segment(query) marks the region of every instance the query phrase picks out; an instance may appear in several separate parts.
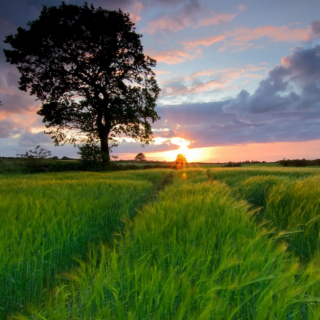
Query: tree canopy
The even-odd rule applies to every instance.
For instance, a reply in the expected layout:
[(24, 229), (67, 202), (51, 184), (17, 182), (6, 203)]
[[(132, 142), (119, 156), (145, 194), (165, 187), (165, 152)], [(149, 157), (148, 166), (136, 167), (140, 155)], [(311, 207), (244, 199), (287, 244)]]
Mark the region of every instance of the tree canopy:
[(120, 11), (111, 11), (90, 6), (86, 3), (82, 6), (66, 5), (63, 1), (60, 7), (43, 7), (39, 18), (28, 23), (29, 29), (18, 28), (17, 34), (7, 36), (4, 42), (10, 44), (14, 50), (3, 50), (8, 62), (16, 65), (20, 73), (19, 89), (34, 95), (43, 103), (38, 113), (48, 129), (46, 133), (50, 134), (54, 140), (55, 144), (83, 142), (88, 143), (99, 141), (105, 164), (110, 161), (109, 149), (117, 144), (116, 136), (123, 135), (131, 137), (145, 145), (153, 141), (151, 124), (160, 118), (155, 110), (155, 103), (160, 91), (151, 67), (156, 66), (156, 61), (144, 54), (140, 39), (141, 35), (136, 33), (134, 25), (130, 20), (129, 15)]
[(135, 158), (135, 160), (140, 161), (141, 162), (146, 160), (146, 156), (142, 153), (138, 153)]

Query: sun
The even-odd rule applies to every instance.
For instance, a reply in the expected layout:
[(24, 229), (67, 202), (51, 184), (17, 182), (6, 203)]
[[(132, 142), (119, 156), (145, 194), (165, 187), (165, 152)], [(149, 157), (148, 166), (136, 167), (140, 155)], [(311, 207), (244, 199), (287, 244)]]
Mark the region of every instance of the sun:
[(193, 149), (190, 149), (186, 146), (182, 146), (178, 149), (177, 154), (181, 154), (185, 155), (186, 158), (188, 162), (192, 162), (200, 160), (198, 156)]
[(179, 149), (172, 152), (175, 156), (174, 161), (178, 154), (184, 154), (188, 162), (192, 162), (199, 161), (199, 155), (196, 149), (189, 149), (188, 147), (192, 142), (192, 141), (182, 138), (176, 137), (171, 139), (171, 143), (174, 144), (179, 145)]
[(166, 141), (170, 140), (169, 141), (171, 144), (179, 146), (179, 149), (172, 150), (159, 152), (150, 153), (149, 156), (157, 158), (166, 159), (166, 161), (175, 161), (177, 157), (178, 154), (183, 154), (186, 158), (187, 162), (201, 162), (208, 158), (208, 157), (212, 155), (207, 154), (206, 149), (207, 148), (189, 148), (189, 145), (194, 142), (195, 141), (193, 141), (178, 137), (174, 137), (166, 140)]

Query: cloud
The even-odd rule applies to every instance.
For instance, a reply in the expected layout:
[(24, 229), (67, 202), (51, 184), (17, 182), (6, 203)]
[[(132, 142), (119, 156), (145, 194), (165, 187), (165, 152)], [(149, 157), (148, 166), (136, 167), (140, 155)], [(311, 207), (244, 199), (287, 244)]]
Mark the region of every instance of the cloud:
[(158, 76), (167, 74), (171, 73), (171, 71), (159, 70), (154, 70), (155, 74)]
[(130, 18), (133, 23), (137, 24), (137, 22), (141, 20), (140, 12), (141, 12), (144, 7), (142, 3), (141, 2), (137, 2), (134, 6), (133, 10), (132, 11), (131, 13), (130, 11)]
[(149, 152), (159, 152), (166, 151), (178, 148), (172, 144), (168, 141), (164, 143), (160, 144), (150, 144), (144, 147), (142, 147), (140, 143), (131, 141), (129, 142), (124, 139), (119, 143), (118, 147), (114, 148), (113, 151), (115, 154), (120, 153), (135, 153), (144, 152), (142, 153)]
[[(251, 94), (245, 90), (240, 91), (236, 98), (219, 102), (188, 104), (184, 104), (177, 106), (164, 106), (157, 109), (162, 119), (156, 124), (158, 128), (165, 127), (173, 132), (175, 136), (192, 141), (190, 148), (234, 145), (240, 144), (276, 142), (295, 142), (315, 140), (320, 139), (320, 45), (312, 48), (297, 48), (291, 55), (285, 56), (282, 60), (282, 65), (274, 67), (265, 79), (261, 81), (255, 92)], [(214, 75), (216, 71), (212, 69), (190, 75), (189, 80), (201, 75), (206, 76)], [(243, 71), (229, 69), (229, 74), (238, 77)], [(176, 83), (177, 92), (189, 89)], [(247, 65), (247, 69), (255, 70), (261, 67)]]
[(198, 0), (190, 0), (183, 2), (183, 7), (178, 9), (180, 10), (174, 13), (168, 14), (154, 20), (148, 22), (147, 26), (142, 31), (147, 33), (152, 34), (159, 30), (167, 30), (177, 32), (183, 29), (192, 25), (197, 21), (197, 17), (201, 10)]
[(15, 122), (11, 119), (7, 119), (9, 120), (4, 120), (0, 121), (0, 138), (8, 138), (20, 132), (19, 128)]
[(222, 41), (226, 39), (226, 36), (222, 35), (217, 35), (219, 36), (211, 36), (195, 40), (191, 41), (185, 41), (180, 43), (186, 48), (184, 49), (188, 50), (192, 49), (201, 45), (205, 46), (209, 46), (215, 43)]
[(318, 37), (320, 37), (320, 21), (313, 20), (311, 24), (311, 28), (314, 35)]
[(225, 146), (255, 143), (282, 142), (295, 142), (319, 139), (320, 135), (320, 111), (316, 111), (307, 113), (303, 112), (279, 113), (272, 113), (265, 117), (256, 114), (249, 120), (238, 119), (237, 115), (233, 113), (226, 113), (223, 108), (230, 103), (230, 100), (221, 102), (203, 103), (158, 108), (158, 111), (162, 118), (158, 125), (167, 127), (174, 132), (175, 136), (193, 141), (190, 145), (191, 148), (195, 148), (219, 146)]
[(4, 119), (2, 118), (12, 115), (20, 115), (28, 113), (34, 113), (34, 115), (39, 108), (39, 103), (31, 100), (35, 100), (31, 98), (26, 94), (23, 94), (26, 96), (20, 95), (0, 94), (0, 101), (2, 101), (2, 105), (0, 107), (0, 119)]
[[(208, 13), (205, 9), (200, 7), (198, 0), (190, 0), (186, 1), (183, 7), (178, 9), (178, 12), (166, 14), (158, 18), (148, 22), (146, 27), (141, 31), (151, 34), (153, 34), (158, 31), (163, 30), (177, 32), (183, 29), (191, 27), (195, 28), (213, 25), (221, 25), (233, 20), (239, 13), (224, 13), (212, 12)], [(239, 12), (245, 11), (245, 5), (240, 5), (236, 8), (238, 8)], [(203, 18), (198, 18), (201, 14)]]
[(235, 29), (227, 34), (232, 37), (235, 43), (244, 43), (262, 38), (263, 37), (267, 37), (274, 41), (284, 41), (293, 42), (302, 41), (306, 41), (310, 40), (310, 28), (290, 28), (287, 26), (282, 26), (278, 27), (270, 25), (264, 26), (252, 29), (248, 28), (243, 28)]
[(247, 7), (245, 5), (241, 4), (237, 6), (237, 7), (240, 12), (242, 12), (246, 11)]
[[(201, 46), (210, 46), (215, 43), (223, 42), (223, 46), (219, 48), (219, 52), (225, 51), (228, 46), (234, 47), (233, 51), (240, 51), (248, 49), (250, 47), (257, 49), (263, 46), (254, 46), (253, 41), (266, 37), (276, 42), (283, 41), (289, 42), (308, 41), (318, 37), (320, 37), (320, 21), (312, 21), (311, 27), (303, 28), (298, 28), (291, 24), (290, 26), (282, 26), (278, 27), (269, 25), (251, 29), (246, 27), (244, 28), (240, 28), (218, 35), (205, 37), (203, 38), (180, 42), (186, 50), (191, 50)], [(211, 18), (203, 20), (209, 22)]]
[(149, 52), (148, 55), (149, 55), (158, 62), (162, 62), (168, 64), (178, 64), (189, 60), (193, 60), (196, 56), (196, 54), (190, 54), (184, 51), (180, 50), (164, 50), (160, 51), (154, 52)]
[(234, 82), (240, 79), (259, 79), (263, 76), (259, 72), (266, 70), (265, 67), (250, 65), (248, 65), (243, 68), (227, 68), (219, 70), (212, 69), (202, 70), (187, 76), (178, 78), (165, 80), (161, 82), (161, 87), (162, 89), (161, 96), (170, 96), (185, 95), (205, 92), (219, 89), (230, 90), (235, 88)]
[(234, 19), (237, 15), (236, 13), (232, 14), (225, 14), (213, 13), (211, 17), (205, 18), (200, 20), (198, 26), (202, 26), (217, 25), (225, 23), (230, 21)]
[(260, 82), (259, 86), (251, 96), (247, 91), (243, 90), (238, 94), (236, 99), (223, 108), (225, 111), (235, 113), (242, 117), (245, 117), (254, 114), (274, 112), (298, 112), (318, 111), (320, 108), (320, 45), (313, 48), (306, 49), (298, 48), (289, 56), (285, 56), (282, 60), (282, 66), (277, 66), (269, 72), (268, 77)]
[(53, 143), (49, 135), (44, 134), (43, 132), (35, 133), (30, 132), (26, 132), (22, 134), (21, 135), (19, 141), (19, 146), (21, 147), (34, 148), (38, 145), (47, 145), (51, 146), (54, 144)]

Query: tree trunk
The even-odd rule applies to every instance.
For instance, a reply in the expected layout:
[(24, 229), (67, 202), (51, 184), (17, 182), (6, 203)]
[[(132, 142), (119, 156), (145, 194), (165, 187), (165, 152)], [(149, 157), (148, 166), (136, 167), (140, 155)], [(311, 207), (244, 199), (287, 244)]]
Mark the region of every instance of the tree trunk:
[(106, 167), (110, 165), (110, 157), (108, 141), (108, 135), (103, 135), (105, 136), (100, 136), (101, 149), (102, 155), (102, 159), (103, 167)]

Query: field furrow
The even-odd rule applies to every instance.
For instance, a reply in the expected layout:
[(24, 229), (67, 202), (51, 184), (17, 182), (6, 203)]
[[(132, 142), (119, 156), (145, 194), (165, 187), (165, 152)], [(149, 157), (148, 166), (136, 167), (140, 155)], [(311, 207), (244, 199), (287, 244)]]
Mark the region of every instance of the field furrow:
[[(50, 292), (48, 301), (44, 304), (30, 306), (29, 314), (42, 319), (142, 319), (293, 319), (319, 319), (320, 311), (318, 303), (320, 299), (318, 266), (313, 262), (305, 266), (300, 265), (295, 257), (287, 251), (286, 243), (281, 240), (282, 235), (266, 225), (257, 225), (253, 219), (247, 202), (234, 197), (234, 193), (224, 184), (208, 179), (207, 171), (199, 170), (176, 171), (173, 183), (160, 193), (156, 202), (151, 203), (141, 209), (139, 214), (132, 221), (128, 220), (124, 232), (119, 234), (110, 245), (91, 246), (87, 260), (61, 276), (55, 289)], [(20, 315), (19, 319), (28, 319)]]
[(320, 173), (319, 169), (298, 169), (294, 168), (286, 169), (273, 169), (259, 168), (261, 169), (245, 170), (241, 169), (229, 170), (218, 169), (209, 171), (210, 178), (217, 179), (222, 182), (226, 182), (231, 188), (235, 197), (245, 200), (256, 208), (260, 207), (256, 216), (256, 220), (259, 224), (263, 220), (271, 222), (276, 227), (278, 232), (283, 232), (282, 238), (289, 244), (289, 250), (293, 251), (300, 259), (302, 263), (314, 259), (319, 262), (320, 242)]

